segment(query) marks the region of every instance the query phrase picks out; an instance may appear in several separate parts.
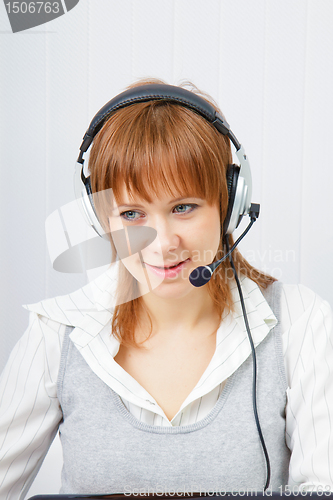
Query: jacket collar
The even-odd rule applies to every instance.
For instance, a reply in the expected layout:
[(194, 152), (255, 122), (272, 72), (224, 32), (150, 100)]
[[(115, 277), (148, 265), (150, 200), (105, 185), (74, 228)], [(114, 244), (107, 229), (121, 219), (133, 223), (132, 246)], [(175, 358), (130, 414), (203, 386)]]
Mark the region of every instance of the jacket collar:
[[(86, 285), (78, 290), (69, 294), (47, 299), (37, 303), (23, 306), (27, 309), (40, 315), (75, 328), (71, 334), (72, 339), (80, 349), (91, 342), (111, 321), (114, 308), (114, 298), (118, 281), (118, 261), (108, 269), (108, 270)], [(261, 342), (272, 328), (277, 324), (277, 320), (257, 284), (245, 276), (241, 276), (241, 284), (249, 323), (255, 345)], [(224, 317), (225, 321), (234, 322), (234, 332), (233, 337), (246, 338), (247, 334), (236, 283), (232, 282), (231, 291), (235, 308), (228, 318)], [(217, 342), (222, 342), (225, 329), (219, 328)]]

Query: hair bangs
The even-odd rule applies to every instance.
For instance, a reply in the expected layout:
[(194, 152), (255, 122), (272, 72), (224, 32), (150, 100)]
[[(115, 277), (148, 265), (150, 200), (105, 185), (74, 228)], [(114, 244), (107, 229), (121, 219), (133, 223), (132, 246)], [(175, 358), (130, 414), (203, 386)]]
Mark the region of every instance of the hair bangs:
[(114, 145), (110, 150), (108, 172), (115, 198), (120, 199), (121, 191), (124, 187), (132, 198), (137, 197), (151, 203), (153, 197), (159, 197), (162, 191), (176, 197), (199, 197), (205, 199), (211, 204), (216, 203), (225, 189), (225, 171), (221, 166), (226, 162), (221, 159), (221, 154), (212, 138), (211, 126), (200, 116), (176, 104), (152, 102), (135, 105), (135, 115), (131, 106), (123, 110), (123, 115), (127, 112), (130, 116), (122, 118), (122, 123), (118, 125), (112, 137)]

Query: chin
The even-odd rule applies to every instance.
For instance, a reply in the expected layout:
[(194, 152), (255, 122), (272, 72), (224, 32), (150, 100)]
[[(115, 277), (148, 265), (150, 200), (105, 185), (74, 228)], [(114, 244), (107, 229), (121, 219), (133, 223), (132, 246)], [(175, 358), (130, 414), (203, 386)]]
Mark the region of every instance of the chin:
[(169, 281), (168, 282), (164, 282), (159, 285), (151, 291), (151, 294), (156, 296), (162, 299), (168, 300), (181, 299), (191, 293), (195, 289), (187, 279), (187, 283), (185, 282), (178, 283)]

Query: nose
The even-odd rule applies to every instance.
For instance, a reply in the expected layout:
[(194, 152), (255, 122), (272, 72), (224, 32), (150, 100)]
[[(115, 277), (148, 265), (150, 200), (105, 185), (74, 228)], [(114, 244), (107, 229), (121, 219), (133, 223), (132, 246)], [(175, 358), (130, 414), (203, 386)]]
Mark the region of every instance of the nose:
[(156, 230), (157, 235), (153, 242), (146, 248), (153, 253), (161, 256), (165, 259), (168, 258), (170, 252), (178, 248), (180, 241), (180, 236), (177, 224), (164, 217), (156, 217), (151, 220), (147, 222), (149, 226)]
[(129, 226), (122, 229), (112, 231), (112, 238), (117, 251), (117, 253), (120, 259), (124, 259), (141, 251), (147, 247), (156, 239), (157, 235), (156, 231), (153, 228), (145, 226), (140, 227), (134, 226)]

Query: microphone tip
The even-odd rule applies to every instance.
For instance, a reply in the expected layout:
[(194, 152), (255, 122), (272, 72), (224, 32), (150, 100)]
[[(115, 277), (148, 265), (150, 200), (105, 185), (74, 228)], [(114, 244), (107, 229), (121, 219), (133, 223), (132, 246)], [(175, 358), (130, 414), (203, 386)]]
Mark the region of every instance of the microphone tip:
[(198, 287), (200, 287), (208, 283), (211, 278), (212, 274), (212, 271), (209, 266), (200, 266), (192, 271), (189, 277), (189, 280), (193, 286)]

